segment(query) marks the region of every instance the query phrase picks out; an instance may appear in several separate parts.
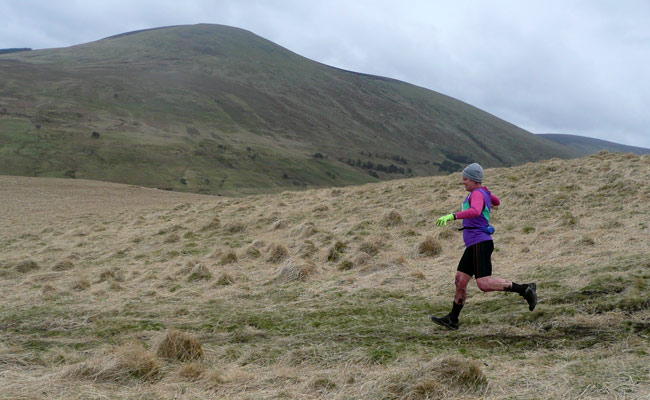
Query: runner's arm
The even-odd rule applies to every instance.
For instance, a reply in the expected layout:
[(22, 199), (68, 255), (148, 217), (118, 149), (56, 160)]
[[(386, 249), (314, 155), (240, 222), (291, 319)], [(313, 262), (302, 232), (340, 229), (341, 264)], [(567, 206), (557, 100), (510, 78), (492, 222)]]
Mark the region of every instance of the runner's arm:
[(477, 190), (471, 193), (470, 202), (471, 206), (469, 209), (456, 213), (455, 214), (456, 219), (464, 219), (478, 217), (482, 212), (484, 205), (483, 195)]
[(501, 204), (500, 200), (496, 195), (492, 194), (491, 195), (491, 200), (492, 206), (497, 207)]

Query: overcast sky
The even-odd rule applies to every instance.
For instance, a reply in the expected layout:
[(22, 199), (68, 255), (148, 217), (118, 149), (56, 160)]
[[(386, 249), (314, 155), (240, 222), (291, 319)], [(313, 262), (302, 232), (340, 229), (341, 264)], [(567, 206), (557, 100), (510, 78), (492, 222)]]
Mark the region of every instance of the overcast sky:
[(70, 46), (133, 30), (181, 24), (214, 23), (244, 28), (313, 60), (344, 69), (390, 77), (428, 88), (462, 100), (534, 133), (566, 133), (593, 137), (650, 149), (650, 0), (519, 1), (493, 0), (476, 1), (284, 0), (0, 0), (0, 48), (28, 47), (35, 49)]

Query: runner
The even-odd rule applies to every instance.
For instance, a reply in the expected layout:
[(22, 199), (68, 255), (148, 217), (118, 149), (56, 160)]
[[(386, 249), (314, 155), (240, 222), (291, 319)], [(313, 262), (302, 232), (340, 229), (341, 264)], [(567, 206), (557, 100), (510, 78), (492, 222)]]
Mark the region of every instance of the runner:
[(506, 291), (519, 293), (528, 303), (529, 310), (533, 311), (537, 303), (536, 288), (536, 283), (518, 284), (508, 280), (492, 277), (492, 270), (491, 257), (494, 247), (491, 235), (495, 229), (489, 224), (491, 209), (500, 205), (500, 199), (490, 192), (487, 187), (482, 186), (484, 174), (483, 168), (476, 162), (464, 168), (462, 182), (469, 194), (463, 203), (461, 212), (445, 215), (436, 221), (437, 226), (446, 226), (447, 222), (459, 219), (463, 219), (463, 237), (466, 247), (458, 266), (455, 280), (456, 292), (451, 312), (447, 315), (442, 317), (431, 316), (433, 322), (450, 329), (457, 330), (459, 325), (458, 318), (466, 300), (466, 287), (473, 275), (476, 279), (477, 285), (481, 291)]

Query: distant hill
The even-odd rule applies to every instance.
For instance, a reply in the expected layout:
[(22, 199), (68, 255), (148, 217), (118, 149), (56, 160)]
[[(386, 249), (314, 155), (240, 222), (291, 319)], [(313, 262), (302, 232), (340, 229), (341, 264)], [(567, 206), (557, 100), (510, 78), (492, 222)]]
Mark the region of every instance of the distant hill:
[(225, 26), (204, 24), (153, 29), (122, 34), (86, 44), (66, 48), (30, 51), (0, 55), (0, 174), (81, 178), (211, 194), (255, 193), (293, 188), (338, 186), (404, 177), (447, 173), (459, 170), (465, 164), (476, 160), (487, 167), (508, 166), (554, 157), (572, 157), (576, 154), (472, 106), (442, 94), (393, 79), (346, 71), (311, 61), (247, 31)]
[(33, 50), (30, 48), (9, 48), (5, 49), (0, 49), (0, 54), (16, 53), (18, 52), (29, 51)]
[(628, 153), (633, 153), (639, 155), (650, 154), (650, 149), (625, 145), (603, 140), (581, 136), (565, 134), (539, 134), (539, 136), (559, 144), (567, 147), (572, 150), (577, 152), (581, 156), (585, 156), (595, 154), (601, 151)]

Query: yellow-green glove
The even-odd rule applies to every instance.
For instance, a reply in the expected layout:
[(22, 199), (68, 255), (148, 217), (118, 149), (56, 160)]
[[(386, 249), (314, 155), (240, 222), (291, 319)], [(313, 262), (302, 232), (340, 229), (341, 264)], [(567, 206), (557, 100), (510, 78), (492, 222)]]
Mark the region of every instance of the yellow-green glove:
[(436, 222), (436, 225), (439, 226), (446, 226), (447, 222), (455, 220), (455, 215), (452, 213), (439, 218)]

